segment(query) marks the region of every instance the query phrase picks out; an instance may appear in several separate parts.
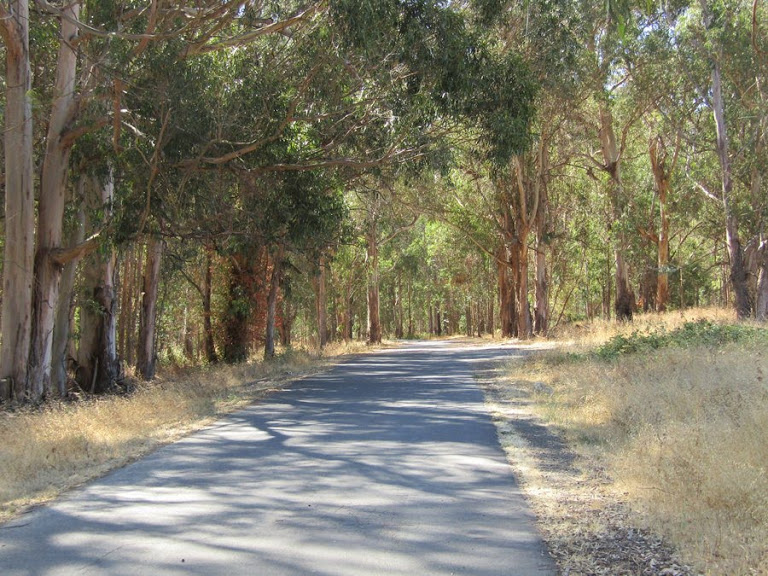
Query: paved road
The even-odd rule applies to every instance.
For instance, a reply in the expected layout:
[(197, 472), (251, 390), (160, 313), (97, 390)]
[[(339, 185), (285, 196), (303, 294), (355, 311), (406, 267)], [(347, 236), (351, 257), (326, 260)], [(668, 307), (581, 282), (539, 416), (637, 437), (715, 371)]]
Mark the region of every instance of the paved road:
[(413, 344), (355, 358), (322, 375), (300, 381), (285, 391), (108, 476), (52, 505), (35, 511), (0, 528), (0, 575), (220, 575), (279, 576), (316, 574), (330, 576), (391, 575), (554, 575), (509, 469), (472, 373), (510, 350), (489, 346), (479, 348), (441, 342)]

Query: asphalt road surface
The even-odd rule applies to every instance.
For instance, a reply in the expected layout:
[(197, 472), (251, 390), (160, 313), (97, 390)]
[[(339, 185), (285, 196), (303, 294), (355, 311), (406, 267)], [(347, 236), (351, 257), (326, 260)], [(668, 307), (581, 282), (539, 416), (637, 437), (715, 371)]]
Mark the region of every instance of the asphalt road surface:
[(280, 576), (313, 574), (331, 576), (390, 575), (424, 576), (435, 575), (554, 575), (554, 565), (547, 557), (505, 458), (473, 374), (511, 351), (507, 347), (443, 342), (421, 342), (357, 357), (326, 373), (296, 382), (292, 387), (72, 493), (55, 504), (37, 509), (0, 528), (0, 575), (217, 575)]

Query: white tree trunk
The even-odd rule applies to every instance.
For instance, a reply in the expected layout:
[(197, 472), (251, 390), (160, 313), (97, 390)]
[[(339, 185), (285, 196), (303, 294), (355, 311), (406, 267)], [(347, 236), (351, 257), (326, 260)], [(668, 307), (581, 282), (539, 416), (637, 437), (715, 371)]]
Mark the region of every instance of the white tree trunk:
[(22, 399), (25, 395), (31, 331), (34, 243), (34, 214), (32, 113), (30, 97), (31, 81), (29, 50), (29, 10), (27, 0), (12, 0), (6, 8), (0, 5), (0, 34), (3, 38), (6, 52), (6, 85), (4, 142), (5, 164), (5, 232), (3, 289), (0, 362), (0, 401), (12, 398)]
[(137, 359), (137, 371), (144, 380), (150, 380), (154, 377), (156, 365), (155, 360), (155, 340), (157, 309), (161, 264), (163, 249), (163, 242), (160, 238), (151, 237), (148, 242), (147, 249), (145, 274), (144, 279), (144, 290), (141, 309), (138, 350)]
[[(35, 256), (35, 287), (33, 309), (33, 325), (29, 364), (28, 395), (33, 401), (51, 393), (51, 375), (53, 332), (62, 266), (55, 258), (54, 251), (61, 248), (64, 210), (66, 197), (66, 181), (71, 142), (66, 137), (65, 132), (75, 113), (75, 90), (77, 55), (71, 43), (77, 36), (78, 28), (66, 18), (61, 19), (61, 40), (58, 55), (54, 96), (49, 123), (42, 170), (40, 196), (38, 205), (37, 250)], [(78, 19), (80, 5), (76, 1), (63, 9), (65, 15), (73, 19)]]

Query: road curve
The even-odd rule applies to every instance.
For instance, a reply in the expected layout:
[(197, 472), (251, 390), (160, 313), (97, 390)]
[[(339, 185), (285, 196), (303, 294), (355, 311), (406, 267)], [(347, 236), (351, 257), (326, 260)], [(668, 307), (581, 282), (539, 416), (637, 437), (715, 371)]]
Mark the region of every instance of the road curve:
[(326, 373), (296, 382), (292, 387), (103, 478), (57, 502), (0, 527), (0, 575), (204, 575), (293, 576), (314, 574), (327, 576), (406, 575), (550, 576), (555, 573), (507, 464), (472, 374), (497, 358), (510, 354), (510, 348), (496, 345), (475, 346), (446, 342), (422, 342), (355, 357)]

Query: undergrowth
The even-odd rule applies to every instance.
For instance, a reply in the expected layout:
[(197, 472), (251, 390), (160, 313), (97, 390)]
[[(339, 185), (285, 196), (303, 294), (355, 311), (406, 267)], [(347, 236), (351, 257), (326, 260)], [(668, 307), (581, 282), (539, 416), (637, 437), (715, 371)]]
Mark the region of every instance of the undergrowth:
[(643, 333), (634, 331), (628, 335), (618, 334), (612, 337), (605, 343), (592, 352), (595, 357), (605, 360), (613, 360), (624, 354), (647, 353), (664, 348), (671, 347), (690, 348), (703, 346), (714, 347), (722, 346), (729, 343), (768, 343), (768, 330), (762, 327), (742, 324), (719, 324), (707, 319), (701, 319), (686, 323), (668, 332), (663, 324), (651, 332)]
[[(560, 431), (585, 464), (607, 470), (619, 498), (628, 498), (640, 523), (667, 537), (703, 573), (715, 575), (768, 574), (768, 443), (764, 442), (768, 423), (768, 330), (762, 325), (735, 322), (731, 317), (680, 318), (677, 314), (641, 319), (632, 326), (623, 325), (576, 328), (555, 352), (537, 354), (510, 366), (511, 382), (528, 384), (539, 415)], [(578, 333), (585, 334), (588, 343), (579, 340)]]

